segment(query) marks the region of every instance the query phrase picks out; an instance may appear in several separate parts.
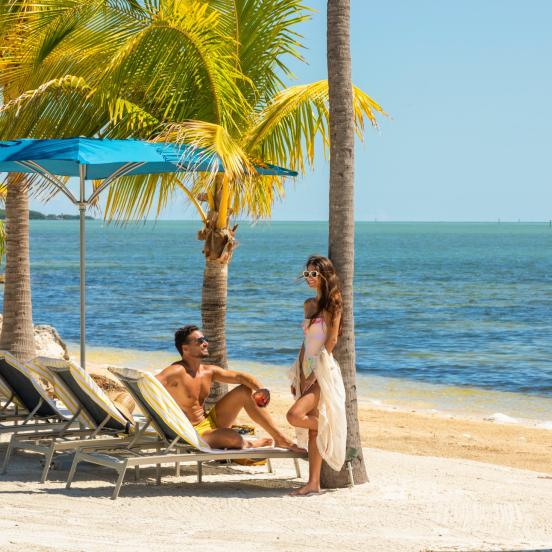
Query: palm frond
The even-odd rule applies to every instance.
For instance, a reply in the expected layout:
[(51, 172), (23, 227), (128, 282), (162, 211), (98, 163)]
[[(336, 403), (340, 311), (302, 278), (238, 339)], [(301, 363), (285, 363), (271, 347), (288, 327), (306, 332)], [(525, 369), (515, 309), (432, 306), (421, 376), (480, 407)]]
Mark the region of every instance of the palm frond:
[(287, 62), (293, 59), (303, 61), (301, 36), (294, 30), (301, 23), (310, 18), (312, 10), (304, 5), (301, 0), (243, 0), (239, 2), (232, 0), (205, 0), (212, 8), (221, 14), (219, 25), (224, 32), (235, 39), (236, 53), (242, 73), (247, 76), (252, 86), (245, 82), (240, 85), (242, 91), (251, 105), (258, 106), (265, 106), (283, 85), (283, 78), (294, 78)]
[[(289, 167), (303, 173), (307, 164), (313, 166), (316, 138), (321, 137), (325, 154), (329, 143), (329, 101), (327, 80), (309, 84), (294, 86), (281, 91), (268, 106), (257, 115), (256, 119), (244, 138), (244, 148), (254, 158), (259, 158), (269, 162)], [(376, 113), (386, 115), (381, 106), (358, 88), (353, 86), (355, 131), (362, 140), (364, 128), (364, 117), (368, 119), (373, 126), (377, 126)]]
[(94, 75), (99, 75), (125, 41), (148, 23), (150, 16), (139, 6), (133, 9), (134, 1), (102, 0), (75, 1), (46, 0), (35, 2), (28, 0), (14, 0), (26, 7), (21, 17), (0, 13), (0, 28), (9, 29), (3, 42), (5, 55), (1, 56), (4, 70), (0, 76), (0, 82), (25, 82), (25, 87), (36, 87), (46, 81), (58, 78), (68, 73), (85, 77), (94, 84)]
[(230, 181), (240, 180), (252, 175), (256, 172), (246, 153), (241, 147), (222, 126), (204, 121), (192, 120), (168, 125), (155, 139), (159, 141), (168, 141), (188, 145), (194, 153), (198, 154), (198, 165), (208, 161), (209, 167), (207, 173), (214, 175), (218, 170), (219, 160), (225, 174)]
[(160, 10), (149, 25), (131, 39), (122, 47), (106, 69), (101, 86), (114, 96), (131, 99), (161, 120), (178, 121), (194, 118), (224, 124), (228, 129), (233, 126), (233, 113), (244, 110), (245, 100), (236, 88), (236, 82), (243, 78), (236, 66), (235, 58), (228, 47), (228, 37), (222, 34), (217, 25), (218, 13), (209, 12), (203, 2), (175, 2), (176, 6), (173, 10)]
[(181, 190), (180, 186), (186, 175), (178, 174), (150, 175), (142, 175), (120, 178), (109, 186), (104, 214), (106, 220), (120, 222), (144, 219), (154, 210), (157, 217), (173, 197), (176, 192)]
[(103, 107), (90, 86), (82, 78), (68, 75), (66, 77), (45, 83), (37, 89), (26, 92), (0, 108), (0, 138), (7, 139), (24, 137), (35, 138), (45, 138), (81, 135), (92, 136), (98, 133), (109, 120), (107, 109)]

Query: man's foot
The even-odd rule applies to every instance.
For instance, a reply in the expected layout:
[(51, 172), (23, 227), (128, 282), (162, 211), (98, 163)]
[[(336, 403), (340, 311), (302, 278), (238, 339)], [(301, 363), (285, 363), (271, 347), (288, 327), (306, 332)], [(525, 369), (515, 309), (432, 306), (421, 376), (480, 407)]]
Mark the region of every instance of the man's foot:
[(302, 487), (291, 492), (288, 496), (300, 497), (304, 497), (309, 496), (316, 494), (320, 494), (321, 492), (320, 486), (314, 484), (308, 483)]
[(260, 438), (258, 439), (251, 440), (245, 439), (243, 440), (244, 444), (243, 448), (256, 448), (270, 446), (273, 444), (273, 440), (270, 438)]
[(288, 449), (289, 450), (293, 452), (303, 453), (307, 452), (306, 449), (300, 447), (291, 441), (286, 439), (282, 439), (284, 440), (275, 440), (274, 446), (280, 448)]

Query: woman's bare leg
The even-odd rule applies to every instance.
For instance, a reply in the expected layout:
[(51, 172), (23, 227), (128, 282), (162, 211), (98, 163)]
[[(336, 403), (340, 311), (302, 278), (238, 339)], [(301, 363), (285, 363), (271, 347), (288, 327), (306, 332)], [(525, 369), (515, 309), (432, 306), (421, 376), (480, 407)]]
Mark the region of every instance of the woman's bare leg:
[(320, 389), (317, 382), (310, 387), (308, 391), (297, 400), (287, 413), (287, 419), (291, 426), (316, 430), (318, 427), (318, 411), (317, 409), (320, 396)]
[(309, 443), (308, 447), (309, 463), (309, 478), (307, 484), (291, 493), (290, 496), (304, 496), (315, 493), (320, 493), (320, 479), (322, 460), (316, 441), (318, 433), (318, 430), (309, 430)]
[(289, 494), (292, 496), (305, 496), (314, 493), (320, 493), (320, 478), (322, 458), (318, 449), (316, 441), (318, 433), (318, 406), (320, 395), (320, 389), (318, 383), (315, 383), (304, 395), (300, 397), (287, 413), (287, 418), (290, 424), (296, 427), (305, 428), (309, 430), (309, 442), (308, 446), (309, 464), (309, 479), (306, 485)]

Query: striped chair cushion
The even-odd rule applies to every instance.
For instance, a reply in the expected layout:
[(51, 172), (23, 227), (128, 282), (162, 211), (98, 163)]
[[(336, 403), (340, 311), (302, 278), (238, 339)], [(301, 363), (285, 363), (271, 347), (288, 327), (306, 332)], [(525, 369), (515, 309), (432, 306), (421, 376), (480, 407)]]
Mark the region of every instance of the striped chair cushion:
[(208, 452), (212, 450), (207, 443), (196, 431), (187, 417), (170, 394), (155, 376), (146, 372), (142, 372), (142, 376), (138, 381), (138, 386), (144, 398), (148, 404), (169, 427), (180, 437), (187, 443), (204, 452)]
[[(72, 393), (63, 384), (63, 382), (59, 383), (54, 377), (50, 370), (46, 367), (45, 363), (57, 360), (43, 357), (39, 357), (27, 362), (27, 368), (40, 382), (40, 378), (44, 379), (52, 386), (54, 394), (63, 404), (73, 416), (78, 415), (79, 420), (87, 427), (92, 428), (96, 426), (95, 422), (90, 418), (86, 412), (82, 411), (79, 414), (79, 403), (75, 399)], [(65, 363), (65, 360), (59, 362)]]
[(12, 367), (21, 373), (30, 381), (37, 392), (40, 395), (44, 402), (48, 403), (52, 409), (62, 417), (57, 408), (53, 400), (49, 396), (44, 387), (42, 386), (28, 366), (18, 361), (13, 355), (6, 351), (0, 351), (0, 358), (2, 358)]
[(7, 400), (11, 397), (12, 399), (11, 403), (11, 408), (16, 407), (20, 408), (25, 407), (14, 397), (12, 397), (12, 392), (9, 386), (0, 378), (0, 398), (2, 401)]
[[(128, 420), (122, 415), (110, 399), (83, 368), (71, 361), (41, 357), (37, 357), (36, 361), (47, 368), (50, 366), (65, 368), (69, 370), (74, 380), (85, 393), (110, 416), (124, 427), (128, 424)], [(92, 421), (92, 428), (97, 424)], [(66, 390), (69, 395), (71, 390)]]
[(11, 391), (8, 386), (4, 383), (2, 379), (0, 379), (0, 396), (4, 399), (8, 399), (11, 395)]
[[(212, 450), (196, 431), (182, 410), (162, 384), (153, 374), (139, 370), (129, 369), (114, 369), (110, 368), (110, 370), (124, 381), (132, 380), (136, 384), (145, 404), (144, 408), (153, 412), (177, 435), (187, 443), (192, 446), (204, 452), (209, 452)], [(147, 416), (149, 412), (143, 412)]]

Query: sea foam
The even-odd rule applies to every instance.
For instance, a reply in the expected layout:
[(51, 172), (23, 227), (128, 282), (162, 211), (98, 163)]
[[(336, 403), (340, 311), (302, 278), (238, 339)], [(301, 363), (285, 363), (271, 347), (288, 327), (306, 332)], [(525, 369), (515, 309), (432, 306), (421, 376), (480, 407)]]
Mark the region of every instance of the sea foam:
[(519, 423), (519, 420), (502, 413), (495, 413), (490, 416), (485, 418), (483, 418), (487, 421), (492, 421), (494, 422), (506, 424), (506, 423), (510, 424), (514, 424)]

